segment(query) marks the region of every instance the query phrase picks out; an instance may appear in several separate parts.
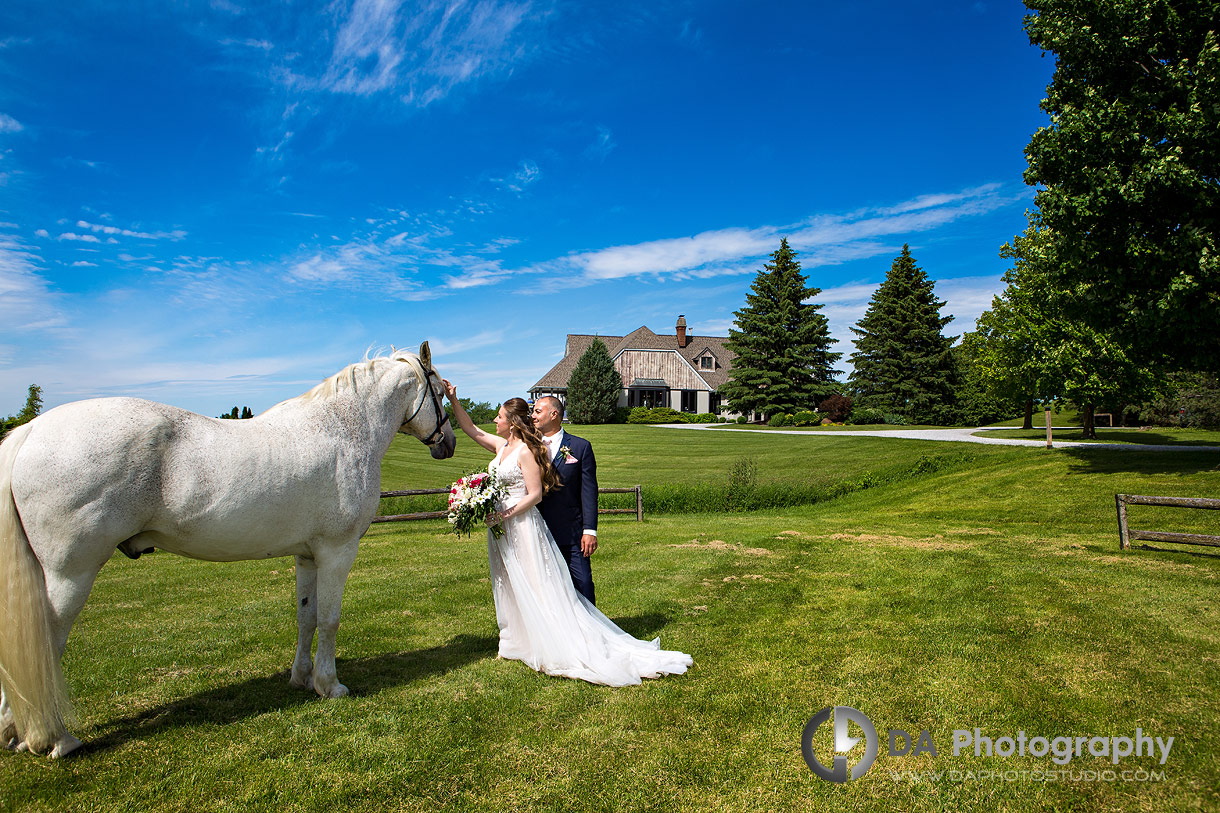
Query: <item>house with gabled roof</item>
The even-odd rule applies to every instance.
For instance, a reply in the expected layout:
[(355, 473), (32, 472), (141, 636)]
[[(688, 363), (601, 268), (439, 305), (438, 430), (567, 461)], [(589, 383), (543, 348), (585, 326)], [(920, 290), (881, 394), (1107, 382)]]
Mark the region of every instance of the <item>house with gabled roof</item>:
[(563, 358), (530, 389), (531, 400), (548, 395), (555, 396), (566, 403), (568, 381), (580, 358), (596, 338), (600, 339), (607, 347), (622, 380), (619, 407), (670, 407), (688, 413), (719, 412), (722, 404), (716, 389), (726, 381), (736, 355), (726, 347), (728, 336), (700, 336), (689, 333), (684, 315), (679, 315), (673, 334), (656, 334), (644, 325), (624, 336), (601, 336), (586, 334), (568, 334)]

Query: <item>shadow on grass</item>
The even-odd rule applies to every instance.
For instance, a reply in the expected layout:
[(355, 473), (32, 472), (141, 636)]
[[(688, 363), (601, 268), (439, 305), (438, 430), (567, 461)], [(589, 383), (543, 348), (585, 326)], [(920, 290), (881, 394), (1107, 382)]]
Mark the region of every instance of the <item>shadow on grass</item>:
[(1208, 451), (1198, 451), (1140, 450), (1138, 446), (1133, 446), (1129, 449), (1113, 449), (1082, 447), (1063, 448), (1061, 452), (1074, 460), (1069, 465), (1070, 472), (1080, 474), (1090, 473), (1101, 474), (1130, 473), (1155, 474), (1192, 474), (1208, 471), (1220, 471), (1220, 453)]
[(1192, 556), (1215, 560), (1220, 559), (1220, 549), (1203, 550), (1195, 549), (1190, 549), (1182, 547), (1168, 548), (1159, 547), (1143, 544), (1133, 544), (1131, 549), (1135, 550), (1162, 553), (1168, 553)]
[[(205, 724), (226, 725), (266, 713), (281, 711), (307, 703), (321, 702), (314, 692), (290, 687), (288, 670), (204, 691), (111, 721), (101, 726), (96, 736), (89, 736), (80, 754), (100, 753), (134, 740), (149, 739), (166, 730)], [(336, 669), (339, 677), (355, 696), (366, 696), (446, 673), (477, 661), (496, 657), (498, 636), (456, 635), (444, 644), (428, 648), (353, 659), (336, 659)], [(670, 621), (669, 616), (654, 613), (613, 619), (623, 630), (636, 637), (650, 639)]]
[[(102, 727), (98, 736), (89, 738), (81, 753), (94, 753), (110, 749), (132, 740), (147, 739), (164, 730), (203, 724), (230, 724), (265, 713), (279, 711), (320, 700), (314, 692), (290, 687), (288, 670), (208, 690), (109, 722)], [(464, 635), (455, 636), (443, 645), (405, 652), (389, 653), (358, 659), (336, 659), (338, 677), (357, 696), (363, 696), (448, 672), (473, 662), (495, 656), (498, 640), (495, 636)]]

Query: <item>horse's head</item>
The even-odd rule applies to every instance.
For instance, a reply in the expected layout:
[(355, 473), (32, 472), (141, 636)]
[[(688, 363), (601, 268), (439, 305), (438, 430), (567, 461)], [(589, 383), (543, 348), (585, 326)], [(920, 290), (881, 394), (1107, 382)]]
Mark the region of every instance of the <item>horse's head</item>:
[(447, 459), (453, 455), (457, 443), (449, 418), (443, 407), (442, 398), (444, 390), (440, 377), (432, 366), (429, 346), (426, 340), (421, 346), (418, 357), (408, 355), (399, 359), (413, 365), (416, 369), (417, 390), (408, 408), (408, 412), (398, 431), (416, 437), (429, 446), (432, 457), (436, 459)]

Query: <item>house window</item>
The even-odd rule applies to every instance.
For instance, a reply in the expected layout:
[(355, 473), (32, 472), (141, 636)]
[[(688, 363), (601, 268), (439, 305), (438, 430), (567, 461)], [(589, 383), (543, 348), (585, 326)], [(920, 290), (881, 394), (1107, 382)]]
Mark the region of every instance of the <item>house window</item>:
[(700, 358), (700, 368), (704, 370), (713, 370), (715, 366), (714, 358), (710, 356), (705, 356)]
[(681, 394), (681, 412), (696, 413), (697, 405), (697, 391), (693, 390), (683, 390)]

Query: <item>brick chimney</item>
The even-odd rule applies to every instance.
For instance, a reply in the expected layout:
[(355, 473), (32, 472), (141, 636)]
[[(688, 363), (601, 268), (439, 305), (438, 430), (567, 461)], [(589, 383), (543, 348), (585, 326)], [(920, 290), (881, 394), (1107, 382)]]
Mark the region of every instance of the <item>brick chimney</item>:
[(679, 348), (685, 348), (689, 342), (687, 335), (687, 325), (684, 315), (679, 315), (676, 325), (676, 331), (677, 343)]

